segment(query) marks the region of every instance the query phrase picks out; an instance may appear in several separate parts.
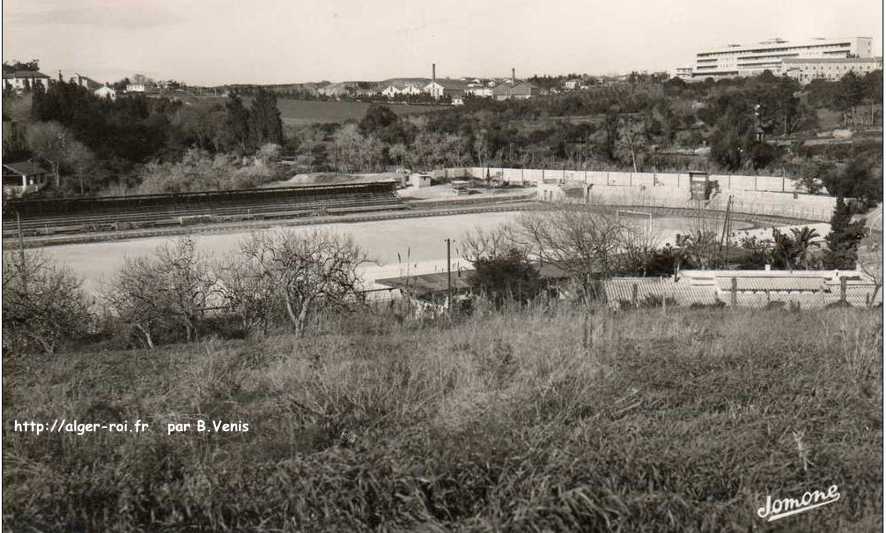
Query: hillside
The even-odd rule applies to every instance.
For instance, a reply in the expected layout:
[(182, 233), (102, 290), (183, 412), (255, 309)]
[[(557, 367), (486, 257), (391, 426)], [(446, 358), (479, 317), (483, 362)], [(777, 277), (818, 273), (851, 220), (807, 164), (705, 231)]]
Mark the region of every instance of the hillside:
[[(4, 525), (15, 529), (117, 531), (162, 529), (278, 531), (455, 530), (480, 531), (749, 531), (767, 527), (755, 514), (768, 497), (785, 498), (837, 484), (841, 498), (835, 504), (784, 519), (777, 524), (791, 531), (879, 530), (882, 526), (881, 321), (877, 312), (837, 309), (819, 312), (654, 310), (617, 314), (599, 311), (591, 317), (589, 343), (583, 344), (582, 317), (567, 309), (542, 309), (480, 316), (452, 325), (364, 315), (328, 325), (326, 335), (300, 340), (283, 334), (256, 341), (211, 341), (150, 351), (96, 351), (55, 358), (6, 359), (4, 377)], [(85, 422), (148, 421), (152, 427), (146, 433), (13, 433), (13, 421), (64, 419)], [(247, 431), (166, 433), (166, 423), (199, 421), (249, 424)]]

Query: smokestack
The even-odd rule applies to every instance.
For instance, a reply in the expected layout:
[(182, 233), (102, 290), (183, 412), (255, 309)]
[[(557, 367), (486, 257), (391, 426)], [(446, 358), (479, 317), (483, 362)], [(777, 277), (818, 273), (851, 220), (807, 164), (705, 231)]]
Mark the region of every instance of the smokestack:
[(432, 82), (434, 82), (436, 81), (435, 68), (435, 63), (432, 63)]
[(516, 83), (515, 68), (512, 68), (512, 83), (514, 84)]

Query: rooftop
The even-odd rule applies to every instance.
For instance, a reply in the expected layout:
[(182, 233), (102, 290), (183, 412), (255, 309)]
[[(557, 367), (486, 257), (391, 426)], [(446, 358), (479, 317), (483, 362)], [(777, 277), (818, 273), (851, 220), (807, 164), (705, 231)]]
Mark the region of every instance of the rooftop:
[(795, 64), (814, 63), (818, 64), (845, 63), (856, 63), (860, 62), (871, 63), (883, 63), (883, 57), (869, 57), (867, 58), (786, 58), (782, 59), (783, 64)]
[[(445, 271), (427, 274), (374, 280), (378, 284), (393, 288), (407, 291), (418, 297), (422, 297), (447, 292), (448, 275)], [(451, 272), (452, 288), (456, 291), (465, 291), (471, 288), (470, 280), (474, 270), (469, 268)], [(564, 279), (570, 277), (565, 271), (552, 264), (544, 264), (539, 267), (540, 278), (547, 280)]]
[(847, 44), (851, 43), (854, 39), (864, 38), (869, 39), (869, 37), (846, 37), (848, 38), (826, 39), (816, 39), (800, 41), (788, 41), (784, 40), (759, 42), (755, 43), (741, 44), (735, 44), (707, 49), (696, 55), (702, 55), (729, 52), (757, 50), (766, 50), (786, 48)]
[(50, 77), (38, 71), (33, 71), (24, 70), (20, 71), (16, 71), (12, 73), (3, 73), (3, 79), (30, 78), (30, 79), (37, 78), (48, 78)]
[(19, 175), (29, 176), (39, 174), (47, 173), (47, 170), (37, 163), (30, 161), (21, 161), (23, 162), (7, 163), (3, 164), (4, 174), (11, 173)]
[(466, 89), (470, 84), (466, 81), (457, 79), (441, 78), (436, 78), (435, 82), (440, 85), (445, 89), (450, 90), (462, 90)]

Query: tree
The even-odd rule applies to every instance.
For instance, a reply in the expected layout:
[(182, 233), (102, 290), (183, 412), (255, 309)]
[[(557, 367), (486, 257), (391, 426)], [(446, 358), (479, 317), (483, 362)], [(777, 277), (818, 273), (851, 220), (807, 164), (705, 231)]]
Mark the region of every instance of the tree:
[(373, 135), (379, 137), (384, 141), (390, 143), (393, 139), (386, 138), (385, 134), (392, 126), (396, 126), (399, 122), (399, 117), (387, 106), (376, 104), (372, 104), (367, 110), (364, 116), (359, 123), (360, 132), (364, 135)]
[(830, 222), (831, 230), (826, 239), (828, 249), (824, 257), (824, 264), (827, 268), (840, 269), (852, 269), (856, 267), (858, 245), (865, 235), (864, 221), (851, 222), (851, 210), (841, 195), (837, 200), (833, 215)]
[[(219, 265), (220, 292), (226, 304), (229, 318), (239, 323), (242, 334), (249, 336), (257, 332), (265, 336), (282, 310), (276, 280), (263, 265), (263, 258), (257, 258), (241, 252), (232, 255)], [(265, 251), (257, 250), (252, 253), (261, 254)], [(241, 248), (246, 244), (242, 243)]]
[(200, 149), (217, 151), (222, 150), (224, 141), (222, 133), (225, 127), (226, 113), (225, 107), (219, 104), (196, 103), (192, 105), (185, 106), (178, 110), (172, 118), (171, 125), (182, 134), (179, 142), (185, 147), (195, 146)]
[(34, 123), (28, 130), (26, 138), (28, 147), (32, 152), (50, 161), (55, 166), (54, 170), (60, 174), (74, 175), (78, 180), (82, 194), (85, 186), (83, 180), (96, 166), (95, 156), (89, 148), (74, 137), (70, 131), (57, 122)]
[(645, 158), (645, 143), (643, 123), (635, 120), (630, 117), (626, 117), (619, 120), (618, 127), (618, 139), (616, 145), (616, 152), (621, 160), (629, 160), (632, 166), (634, 172), (640, 172)]
[(807, 226), (800, 228), (791, 228), (794, 243), (793, 260), (796, 265), (808, 270), (814, 267), (816, 260), (816, 252), (820, 245), (818, 241), (821, 237), (815, 229)]
[(383, 147), (379, 141), (373, 137), (367, 137), (362, 135), (355, 124), (347, 124), (338, 130), (333, 137), (334, 149), (334, 163), (340, 171), (348, 172), (373, 170), (382, 164), (384, 154)]
[(619, 109), (615, 107), (610, 108), (605, 117), (604, 127), (605, 135), (604, 150), (607, 157), (613, 161), (617, 159), (617, 151), (619, 128), (620, 124), (619, 117)]
[(461, 240), (460, 254), (472, 263), (484, 259), (504, 256), (515, 250), (524, 255), (528, 255), (530, 248), (527, 243), (522, 243), (517, 233), (518, 228), (510, 224), (500, 224), (489, 231), (479, 227), (465, 234)]
[(516, 247), (500, 255), (486, 256), (478, 258), (473, 261), (474, 272), (470, 276), (469, 281), (473, 290), (484, 295), (492, 301), (498, 309), (507, 301), (514, 301), (523, 304), (527, 303), (539, 294), (543, 286), (539, 271), (529, 260), (524, 252)]
[(802, 175), (799, 180), (802, 186), (811, 194), (815, 194), (819, 193), (826, 183), (833, 179), (829, 176), (837, 170), (833, 163), (829, 162), (812, 161), (804, 166)]
[(250, 113), (244, 106), (242, 101), (238, 95), (232, 94), (225, 103), (225, 117), (223, 125), (223, 140), (222, 144), (226, 150), (236, 150), (243, 154), (249, 152), (251, 147), (250, 124)]
[(871, 173), (872, 164), (859, 157), (854, 157), (839, 170), (822, 175), (822, 181), (832, 196), (854, 198), (861, 200), (867, 207), (871, 207), (881, 201), (882, 195), (882, 178)]
[(731, 129), (722, 130), (718, 128), (711, 137), (711, 156), (722, 168), (732, 171), (742, 168), (744, 147), (748, 142), (737, 133)]
[(257, 91), (249, 112), (249, 132), (251, 136), (253, 146), (259, 146), (266, 143), (271, 143), (282, 145), (284, 141), (282, 122), (275, 95), (271, 92), (262, 88)]
[(4, 255), (3, 266), (2, 309), (2, 321), (5, 344), (17, 350), (39, 349), (48, 354), (54, 354), (64, 341), (74, 339), (86, 333), (91, 317), (89, 311), (90, 304), (81, 288), (81, 281), (66, 269), (53, 265), (41, 252), (18, 250)]
[(676, 234), (675, 243), (677, 250), (677, 269), (686, 267), (702, 269), (709, 269), (714, 267), (720, 259), (719, 241), (716, 233), (707, 229), (696, 229), (695, 231), (685, 234)]
[[(365, 254), (351, 239), (315, 230), (306, 232), (280, 230), (276, 232), (254, 233), (240, 245), (241, 258), (248, 263), (245, 267), (252, 277), (261, 277), (266, 280), (258, 287), (265, 287), (264, 282), (275, 288), (273, 305), (278, 305), (282, 308), (294, 333), (299, 336), (304, 336), (309, 318), (321, 309), (332, 308), (344, 309), (361, 300), (361, 279), (357, 272), (358, 267), (367, 261)], [(261, 292), (246, 298), (260, 297)]]
[(515, 234), (522, 248), (545, 263), (554, 263), (577, 279), (581, 285), (582, 297), (586, 302), (598, 298), (596, 279), (609, 277), (614, 273), (626, 271), (625, 257), (621, 252), (625, 242), (631, 239), (631, 229), (613, 217), (591, 211), (584, 206), (564, 204), (551, 211), (523, 214), (518, 219)]
[(860, 243), (858, 254), (858, 265), (861, 271), (868, 275), (874, 283), (874, 289), (868, 300), (870, 306), (873, 306), (879, 292), (883, 285), (883, 256), (880, 242), (880, 238), (876, 237), (874, 232), (868, 227), (867, 234)]
[(774, 265), (778, 268), (783, 268), (789, 270), (794, 270), (796, 253), (796, 244), (793, 238), (789, 235), (780, 231), (776, 228), (773, 228), (772, 232), (774, 244), (771, 255)]
[[(219, 290), (205, 257), (199, 254), (192, 238), (183, 237), (170, 244), (159, 247), (152, 256), (133, 259), (127, 258), (105, 297), (111, 308), (123, 323), (128, 324), (139, 333), (148, 347), (154, 348), (157, 333), (172, 333), (173, 338), (182, 338), (188, 342), (199, 339), (199, 328), (211, 301)], [(184, 335), (175, 335), (176, 330)]]

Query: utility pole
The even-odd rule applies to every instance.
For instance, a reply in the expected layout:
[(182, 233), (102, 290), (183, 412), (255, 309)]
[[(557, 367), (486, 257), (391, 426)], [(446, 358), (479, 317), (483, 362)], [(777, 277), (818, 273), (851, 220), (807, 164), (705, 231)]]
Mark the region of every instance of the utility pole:
[(729, 231), (730, 223), (730, 213), (733, 201), (733, 195), (730, 195), (727, 202), (726, 211), (723, 226), (721, 237), (719, 245), (719, 252), (721, 263), (725, 263), (724, 250), (724, 243), (726, 244), (728, 249), (727, 232)]
[[(16, 217), (17, 229), (19, 244), (19, 251), (21, 262), (21, 268), (24, 268), (24, 261), (25, 257), (24, 246), (23, 233), (21, 227), (20, 214), (16, 209)], [(26, 275), (22, 279), (27, 279)]]
[(447, 269), (447, 311), (451, 317), (452, 311), (452, 293), (451, 270), (451, 241), (450, 237), (445, 239), (446, 245)]

